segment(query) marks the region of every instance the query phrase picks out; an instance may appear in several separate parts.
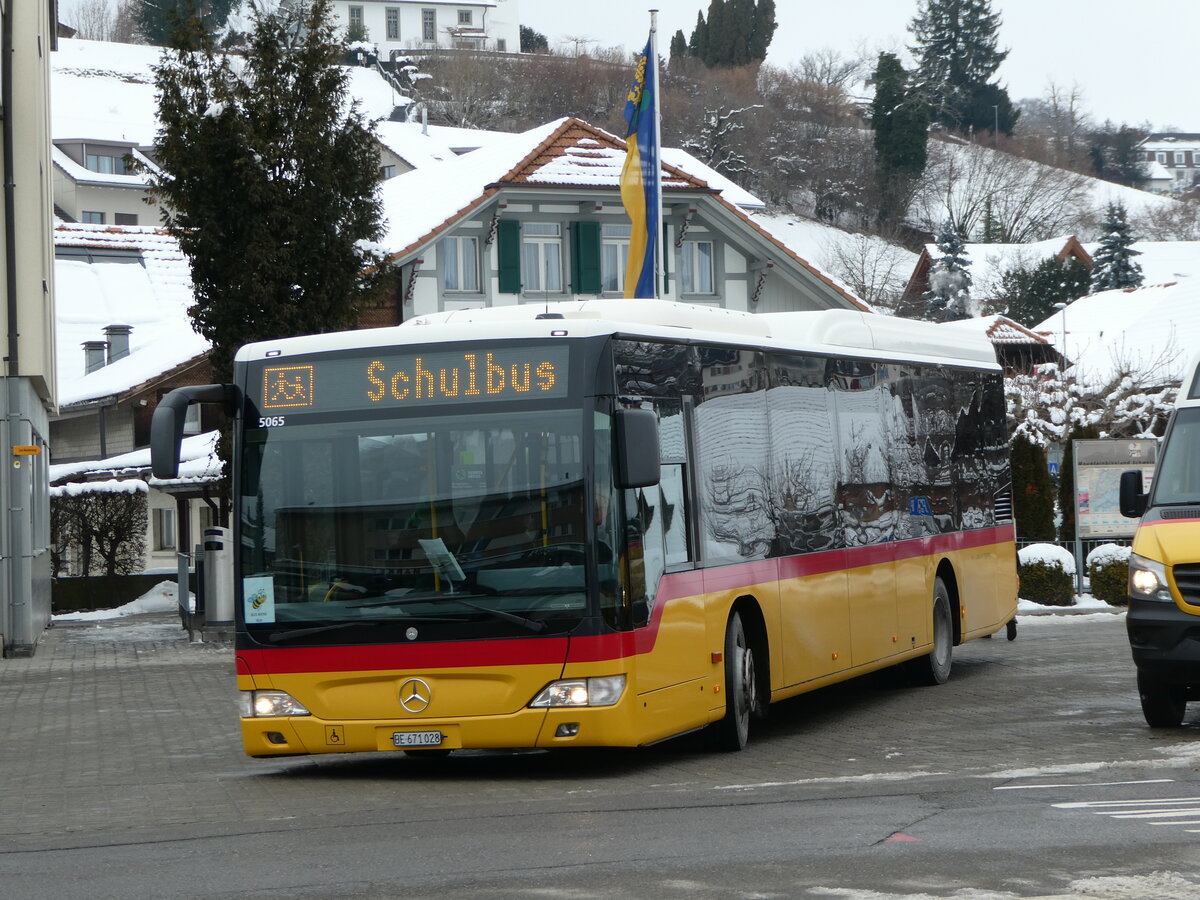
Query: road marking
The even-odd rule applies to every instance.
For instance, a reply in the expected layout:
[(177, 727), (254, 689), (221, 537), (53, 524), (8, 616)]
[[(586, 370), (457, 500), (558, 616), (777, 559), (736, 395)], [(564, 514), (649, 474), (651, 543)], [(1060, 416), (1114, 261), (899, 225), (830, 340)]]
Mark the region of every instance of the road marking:
[[(1177, 827), (1200, 824), (1195, 817), (1200, 814), (1200, 797), (1175, 798), (1070, 802), (1054, 803), (1053, 808), (1089, 811), (1094, 814), (1107, 816), (1112, 819), (1129, 821), (1147, 825), (1165, 825)], [(1197, 833), (1197, 829), (1187, 829), (1192, 833)]]
[(1011, 785), (995, 786), (992, 790), (1030, 790), (1087, 787), (1097, 787), (1165, 783), (1170, 783), (1174, 779), (1149, 779), (1147, 780), (1089, 783), (1070, 783), (1027, 785)]
[(1123, 800), (1101, 801), (1066, 802), (1052, 804), (1057, 808), (1084, 808), (1115, 807), (1149, 805), (1165, 805), (1187, 803), (1200, 803), (1200, 798), (1196, 797), (1187, 798), (1168, 798), (1148, 800)]

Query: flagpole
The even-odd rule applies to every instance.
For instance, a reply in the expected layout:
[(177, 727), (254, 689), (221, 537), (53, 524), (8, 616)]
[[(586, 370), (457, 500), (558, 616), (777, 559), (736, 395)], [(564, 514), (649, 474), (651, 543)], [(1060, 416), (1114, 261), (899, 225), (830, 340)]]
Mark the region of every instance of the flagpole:
[(663, 226), (661, 137), (661, 106), (662, 102), (659, 79), (659, 63), (657, 39), (657, 27), (658, 9), (652, 9), (650, 35), (651, 57), (648, 61), (653, 80), (654, 116), (654, 156), (656, 169), (655, 176), (655, 201), (657, 213), (657, 227), (654, 234), (649, 236), (653, 242), (654, 252), (654, 299), (660, 299), (662, 294), (663, 262)]

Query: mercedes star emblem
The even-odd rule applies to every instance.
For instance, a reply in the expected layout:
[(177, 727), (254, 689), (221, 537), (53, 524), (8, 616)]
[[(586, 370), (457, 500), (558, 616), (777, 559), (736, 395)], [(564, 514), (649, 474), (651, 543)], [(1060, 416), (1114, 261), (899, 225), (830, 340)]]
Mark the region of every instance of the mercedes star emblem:
[(423, 680), (413, 677), (402, 684), (399, 695), (401, 706), (409, 713), (421, 713), (430, 705), (432, 694), (430, 686)]

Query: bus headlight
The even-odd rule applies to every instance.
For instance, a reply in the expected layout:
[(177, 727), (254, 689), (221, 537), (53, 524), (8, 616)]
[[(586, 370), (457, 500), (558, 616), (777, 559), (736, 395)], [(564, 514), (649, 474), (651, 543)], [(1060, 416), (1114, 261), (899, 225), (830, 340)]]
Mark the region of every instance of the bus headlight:
[(1129, 592), (1132, 598), (1165, 602), (1174, 602), (1168, 584), (1165, 565), (1132, 553), (1129, 559)]
[(625, 688), (626, 679), (624, 674), (620, 675), (556, 681), (548, 685), (534, 697), (529, 706), (535, 708), (575, 707), (602, 707), (615, 705), (620, 699)]
[(259, 690), (255, 691), (242, 691), (239, 698), (240, 714), (243, 718), (257, 718), (299, 716), (311, 715), (310, 711), (288, 694), (282, 691), (272, 690)]

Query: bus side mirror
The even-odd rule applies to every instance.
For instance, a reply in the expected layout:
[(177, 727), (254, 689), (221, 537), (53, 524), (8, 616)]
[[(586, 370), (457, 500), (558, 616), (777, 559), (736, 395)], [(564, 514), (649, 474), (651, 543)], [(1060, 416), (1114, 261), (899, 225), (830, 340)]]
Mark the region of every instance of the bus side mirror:
[(1130, 470), (1122, 473), (1119, 485), (1119, 500), (1120, 510), (1123, 516), (1131, 518), (1139, 518), (1144, 514), (1148, 498), (1147, 494), (1141, 492), (1142, 482), (1142, 474), (1140, 470)]
[(237, 388), (232, 385), (213, 384), (178, 388), (167, 394), (154, 410), (151, 423), (151, 469), (154, 477), (162, 479), (174, 479), (178, 477), (179, 458), (187, 407), (194, 402), (223, 404), (228, 414), (232, 414), (236, 407)]
[(653, 410), (624, 408), (615, 411), (615, 431), (617, 462), (616, 480), (618, 488), (625, 489), (648, 487), (658, 484), (660, 479), (660, 458), (657, 414)]

